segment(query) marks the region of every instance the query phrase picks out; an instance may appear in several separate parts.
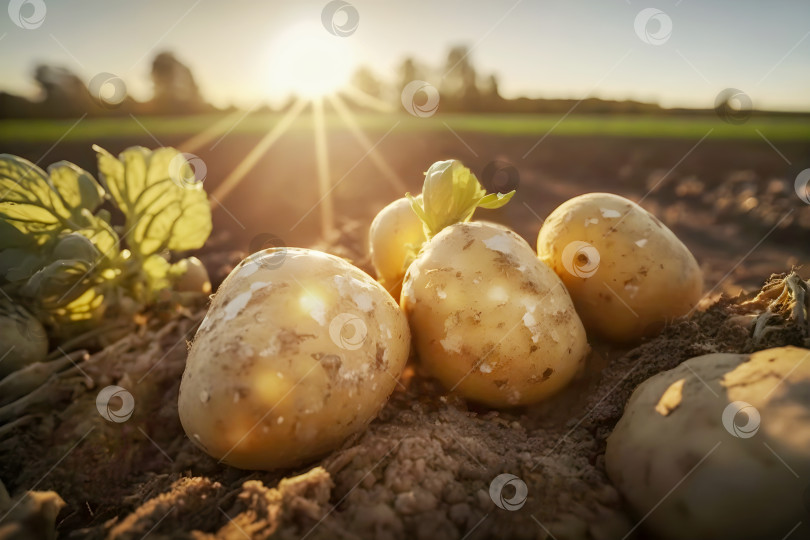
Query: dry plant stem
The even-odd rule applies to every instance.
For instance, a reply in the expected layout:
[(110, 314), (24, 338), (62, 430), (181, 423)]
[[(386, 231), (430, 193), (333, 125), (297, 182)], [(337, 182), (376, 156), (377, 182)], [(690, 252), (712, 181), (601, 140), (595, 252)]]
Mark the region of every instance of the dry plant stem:
[[(0, 426), (0, 440), (5, 439), (7, 435), (8, 435), (16, 429), (26, 425), (39, 418), (41, 418), (41, 415), (26, 415), (4, 425)], [(2, 505), (2, 496), (0, 493), (0, 505)]]
[(777, 316), (793, 320), (802, 330), (805, 336), (810, 336), (810, 319), (807, 314), (810, 309), (810, 295), (808, 295), (808, 284), (793, 270), (789, 275), (766, 286), (763, 290), (752, 302), (763, 302), (770, 299), (766, 309), (757, 317), (752, 336), (755, 343), (759, 343), (775, 327), (768, 327), (768, 323)]
[(62, 350), (63, 351), (67, 352), (82, 345), (86, 342), (110, 331), (124, 328), (131, 325), (129, 323), (120, 323), (116, 324), (110, 324), (101, 326), (83, 333), (63, 343), (56, 349), (50, 352), (47, 359), (50, 360), (63, 356)]
[(86, 355), (88, 351), (80, 350), (48, 362), (37, 362), (10, 374), (0, 381), (0, 406), (6, 405), (31, 392), (43, 384), (53, 375), (60, 372)]
[(43, 405), (58, 401), (59, 397), (55, 390), (57, 385), (62, 384), (62, 378), (69, 374), (79, 373), (78, 367), (75, 366), (58, 375), (53, 375), (42, 385), (13, 402), (0, 408), (0, 425), (3, 425), (39, 408)]

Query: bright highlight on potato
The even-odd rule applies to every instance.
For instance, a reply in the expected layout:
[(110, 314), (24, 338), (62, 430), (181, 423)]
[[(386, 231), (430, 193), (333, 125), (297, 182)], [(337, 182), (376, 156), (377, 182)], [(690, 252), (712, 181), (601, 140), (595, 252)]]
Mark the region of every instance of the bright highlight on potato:
[(604, 193), (592, 193), (573, 198), (555, 209), (545, 221), (538, 235), (537, 250), (539, 258), (556, 272), (564, 282), (588, 331), (615, 342), (632, 342), (659, 331), (666, 322), (688, 313), (701, 298), (703, 279), (701, 270), (688, 248), (660, 221), (638, 205), (620, 196)]
[[(343, 259), (312, 250), (293, 248), (274, 248), (256, 253), (239, 264), (221, 285), (191, 347), (180, 388), (179, 411), (181, 422), (190, 439), (212, 456), (238, 468), (267, 470), (298, 465), (337, 448), (348, 436), (364, 428), (386, 403), (409, 356), (410, 332), (404, 315), (385, 289), (372, 278)], [(276, 264), (279, 249), (285, 249), (283, 264)]]

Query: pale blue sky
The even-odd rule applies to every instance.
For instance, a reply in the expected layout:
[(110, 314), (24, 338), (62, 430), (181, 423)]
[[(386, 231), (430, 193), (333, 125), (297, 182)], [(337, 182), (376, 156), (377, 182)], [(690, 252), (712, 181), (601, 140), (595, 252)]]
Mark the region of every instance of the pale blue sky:
[[(442, 65), (449, 45), (467, 44), (480, 71), (497, 73), (504, 96), (563, 97), (579, 99), (588, 95), (656, 101), (666, 106), (711, 107), (718, 92), (730, 86), (748, 92), (757, 108), (810, 111), (810, 3), (806, 0), (680, 0), (588, 0), (418, 1), (351, 0), (359, 15), (359, 28), (349, 37), (326, 36), (348, 46), (353, 65), (365, 64), (387, 76), (407, 54), (434, 65)], [(29, 77), (36, 62), (58, 63), (72, 69), (87, 81), (99, 72), (111, 72), (125, 79), (133, 96), (143, 100), (151, 95), (150, 62), (156, 51), (171, 50), (192, 67), (207, 98), (219, 105), (234, 103), (247, 107), (264, 98), (281, 99), (267, 70), (268, 58), (284, 47), (273, 40), (301, 20), (320, 25), (320, 14), (327, 1), (159, 0), (44, 0), (48, 11), (40, 28), (25, 30), (13, 24), (5, 9), (0, 14), (0, 89), (30, 94), (35, 88)], [(633, 28), (638, 12), (650, 6), (663, 11), (672, 21), (672, 34), (662, 46), (642, 42)], [(429, 75), (428, 81), (438, 85), (442, 72)]]

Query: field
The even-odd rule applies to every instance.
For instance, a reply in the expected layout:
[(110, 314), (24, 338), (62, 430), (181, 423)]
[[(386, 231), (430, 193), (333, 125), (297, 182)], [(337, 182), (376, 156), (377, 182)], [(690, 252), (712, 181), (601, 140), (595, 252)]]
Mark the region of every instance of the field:
[[(491, 191), (517, 189), (517, 195), (506, 208), (476, 215), (509, 225), (533, 246), (543, 218), (567, 198), (591, 191), (613, 192), (633, 199), (662, 219), (689, 247), (705, 272), (705, 307), (725, 292), (726, 298), (634, 349), (594, 342), (587, 374), (554, 400), (537, 406), (493, 411), (449, 395), (412, 362), (379, 419), (337, 451), (308, 466), (288, 471), (252, 472), (229, 468), (199, 451), (185, 436), (177, 416), (178, 383), (185, 364), (185, 348), (204, 312), (189, 313), (167, 324), (151, 320), (117, 343), (80, 361), (94, 388), (116, 383), (131, 389), (137, 406), (131, 419), (119, 425), (104, 421), (95, 411), (95, 392), (83, 377), (58, 380), (52, 386), (53, 403), (0, 437), (0, 475), (10, 492), (54, 489), (67, 503), (56, 522), (60, 537), (69, 538), (404, 538), (628, 538), (635, 520), (604, 473), (604, 444), (634, 387), (647, 378), (702, 353), (751, 351), (751, 337), (732, 321), (742, 312), (740, 292), (756, 293), (769, 276), (802, 265), (805, 279), (810, 265), (810, 210), (793, 189), (796, 173), (810, 166), (810, 125), (804, 119), (756, 117), (741, 125), (726, 124), (716, 117), (674, 118), (438, 115), (425, 119), (393, 115), (356, 115), (365, 143), (337, 117), (327, 116), (326, 144), (335, 213), (334, 224), (324, 238), (312, 118), (304, 114), (262, 154), (237, 186), (215, 204), (213, 237), (199, 253), (217, 285), (263, 233), (276, 236), (289, 246), (314, 246), (346, 257), (371, 272), (366, 247), (368, 226), (376, 213), (393, 199), (420, 190), (424, 171), (435, 161), (452, 157), (463, 160)], [(194, 136), (221, 122), (221, 117), (66, 121), (0, 122), (0, 150), (47, 164), (66, 158), (95, 173), (94, 143), (116, 153), (131, 145), (187, 147)], [(282, 117), (257, 114), (194, 143), (193, 152), (205, 161), (205, 190), (214, 194)], [(486, 491), (493, 476), (505, 472), (517, 474), (527, 482), (530, 495), (523, 513), (496, 510)], [(775, 332), (774, 345), (798, 343)]]
[[(711, 139), (760, 139), (759, 130), (771, 141), (810, 141), (810, 124), (806, 117), (776, 116), (755, 116), (742, 126), (723, 122), (713, 115), (691, 116), (571, 115), (562, 119), (561, 115), (479, 114), (446, 114), (426, 118), (368, 113), (354, 115), (360, 127), (370, 133), (383, 133), (398, 121), (397, 132), (432, 133), (446, 131), (448, 124), (454, 131), (499, 135), (523, 135), (540, 137), (550, 130), (557, 136), (606, 136), (698, 139), (711, 130)], [(147, 131), (157, 137), (189, 137), (204, 130), (221, 119), (222, 114), (174, 118), (152, 117), (128, 118), (91, 118), (82, 121), (64, 137), (64, 141), (99, 140), (141, 136)], [(0, 142), (55, 142), (70, 129), (76, 120), (2, 120), (0, 124)], [(263, 113), (244, 116), (238, 112), (232, 125), (236, 124), (231, 133), (235, 135), (260, 135), (270, 130), (278, 121), (282, 114)], [(311, 119), (299, 118), (292, 126), (293, 133), (312, 129)], [(335, 115), (327, 118), (327, 129), (340, 129), (343, 125)]]
[[(596, 189), (628, 196), (658, 214), (698, 254), (706, 272), (709, 290), (735, 290), (735, 282), (755, 286), (777, 267), (808, 262), (808, 246), (794, 239), (810, 225), (809, 209), (795, 194), (792, 184), (797, 173), (806, 167), (810, 148), (810, 123), (803, 117), (753, 117), (741, 125), (728, 124), (713, 115), (688, 117), (464, 115), (438, 115), (429, 118), (367, 113), (355, 115), (357, 124), (367, 137), (362, 145), (337, 115), (326, 115), (328, 161), (338, 225), (365, 228), (380, 208), (407, 190), (419, 192), (423, 171), (434, 161), (455, 156), (475, 171), (490, 190), (517, 187), (518, 195), (510, 206), (493, 214), (533, 242), (543, 217), (566, 198)], [(280, 114), (234, 114), (223, 121), (222, 116), (154, 118), (85, 119), (81, 121), (0, 121), (0, 143), (4, 152), (20, 155), (44, 165), (65, 158), (93, 171), (95, 166), (91, 144), (99, 144), (114, 153), (132, 145), (183, 147), (196, 133), (211, 133), (190, 151), (202, 157), (206, 166), (205, 188), (212, 193), (280, 119)], [(305, 112), (275, 141), (215, 210), (215, 235), (210, 250), (224, 244), (246, 250), (253, 238), (266, 232), (275, 235), (289, 245), (311, 245), (321, 233), (312, 117)], [(487, 181), (483, 170), (494, 161), (498, 168), (512, 166)]]

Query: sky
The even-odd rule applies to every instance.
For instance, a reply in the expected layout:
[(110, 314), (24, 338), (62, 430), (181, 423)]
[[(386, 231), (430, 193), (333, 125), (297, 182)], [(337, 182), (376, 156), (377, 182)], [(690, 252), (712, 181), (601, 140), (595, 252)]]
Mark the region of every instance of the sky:
[[(36, 1), (45, 5), (44, 18), (31, 22), (29, 30), (17, 26), (5, 9), (0, 11), (0, 90), (33, 96), (37, 89), (30, 77), (37, 62), (66, 66), (87, 82), (102, 71), (121, 77), (135, 99), (148, 99), (153, 91), (149, 77), (151, 60), (158, 52), (171, 51), (191, 68), (206, 98), (214, 104), (249, 107), (263, 101), (281, 103), (295, 85), (289, 78), (317, 78), (327, 67), (308, 56), (302, 62), (297, 51), (311, 42), (322, 48), (328, 68), (349, 71), (363, 64), (384, 77), (393, 79), (396, 68), (407, 55), (436, 68), (424, 77), (438, 87), (449, 46), (467, 44), (479, 73), (497, 75), (503, 97), (585, 98), (628, 99), (655, 102), (667, 107), (712, 107), (719, 91), (733, 87), (748, 94), (757, 109), (810, 111), (810, 3), (806, 0), (657, 0), (431, 0), (349, 0), (359, 19), (355, 31), (343, 37), (330, 34), (322, 23), (322, 12), (329, 1), (221, 0), (10, 0), (8, 12), (20, 12), (31, 21)], [(293, 71), (281, 76), (277, 66), (293, 64)], [(346, 11), (336, 14), (338, 26), (344, 23)]]

